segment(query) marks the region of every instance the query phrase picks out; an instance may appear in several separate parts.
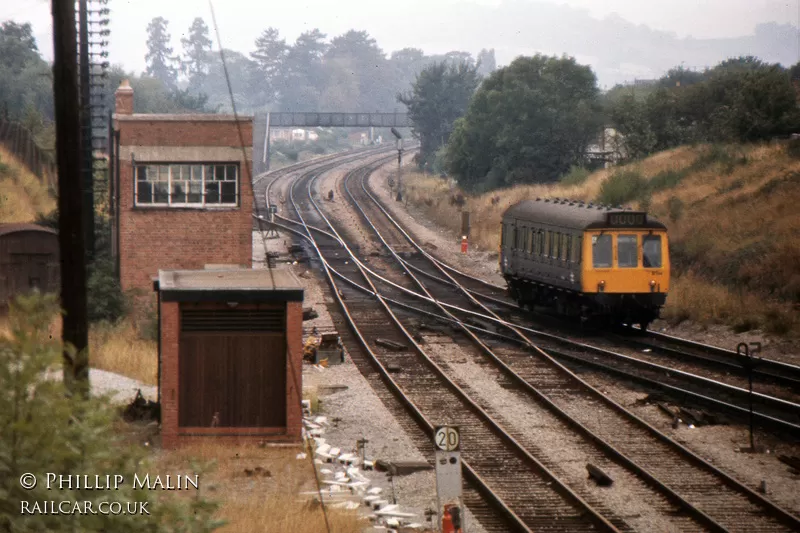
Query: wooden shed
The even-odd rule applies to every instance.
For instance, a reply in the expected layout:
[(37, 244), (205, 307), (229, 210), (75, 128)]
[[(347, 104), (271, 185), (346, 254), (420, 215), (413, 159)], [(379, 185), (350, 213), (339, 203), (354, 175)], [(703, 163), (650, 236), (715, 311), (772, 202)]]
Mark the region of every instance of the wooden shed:
[(154, 288), (158, 291), (159, 325), (159, 400), (161, 404), (161, 425), (162, 445), (167, 448), (184, 444), (188, 441), (211, 437), (235, 442), (248, 441), (299, 442), (301, 438), (302, 350), (302, 310), (303, 290), (294, 275), (286, 270), (224, 270), (160, 271)]
[(0, 224), (0, 307), (5, 308), (14, 296), (35, 289), (45, 292), (59, 292), (59, 248), (57, 232), (52, 229), (32, 224)]

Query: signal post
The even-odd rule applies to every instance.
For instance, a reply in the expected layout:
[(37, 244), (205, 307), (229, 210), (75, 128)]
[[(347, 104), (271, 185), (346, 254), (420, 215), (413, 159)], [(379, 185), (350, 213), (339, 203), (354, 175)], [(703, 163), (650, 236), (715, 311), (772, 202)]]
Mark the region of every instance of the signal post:
[(437, 426), (434, 431), (434, 443), (436, 447), (435, 465), (437, 492), (437, 506), (441, 533), (461, 533), (466, 532), (464, 510), (462, 498), (462, 476), (460, 450), (460, 435), (459, 428), (455, 426)]

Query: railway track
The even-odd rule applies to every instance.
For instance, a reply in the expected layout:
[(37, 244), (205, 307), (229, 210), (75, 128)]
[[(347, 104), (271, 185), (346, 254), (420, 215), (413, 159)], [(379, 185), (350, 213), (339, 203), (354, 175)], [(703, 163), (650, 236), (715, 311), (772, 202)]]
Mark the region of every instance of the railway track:
[[(618, 531), (628, 529), (613, 524), (565, 485), (500, 426), (492, 416), (477, 405), (432, 359), (414, 340), (388, 305), (376, 308), (375, 299), (345, 284), (338, 283), (328, 274), (334, 293), (365, 353), (424, 426), (431, 435), (435, 424), (454, 424), (460, 426), (465, 450), (462, 454), (465, 471), (513, 520), (516, 530), (531, 531), (547, 528), (551, 531)], [(326, 266), (351, 279), (361, 277), (362, 283), (371, 284), (368, 276), (339, 243), (326, 237), (318, 237), (314, 247)], [(308, 194), (298, 201), (295, 196), (295, 189), (300, 180), (291, 188), (291, 201), (302, 223), (315, 212), (326, 222), (325, 217), (311, 197), (309, 179), (306, 183)], [(408, 346), (408, 351), (396, 352), (374, 342), (377, 337)], [(402, 367), (402, 373), (389, 372)], [(387, 328), (387, 322), (395, 325), (394, 329)], [(331, 227), (331, 232), (338, 237), (335, 229)]]
[[(761, 360), (753, 375), (755, 394), (751, 397), (747, 390), (748, 379), (740, 361), (730, 359), (731, 353), (716, 349), (724, 356), (713, 358), (693, 353), (649, 345), (642, 351), (641, 341), (617, 337), (617, 347), (607, 339), (593, 340), (593, 344), (574, 340), (575, 331), (566, 329), (563, 321), (548, 320), (548, 329), (557, 328), (558, 335), (528, 326), (529, 319), (516, 304), (499, 294), (498, 287), (453, 269), (432, 257), (417, 244), (400, 225), (394, 222), (384, 231), (391, 236), (403, 235), (404, 242), (394, 244), (398, 250), (415, 249), (407, 259), (399, 259), (408, 270), (438, 283), (433, 285), (468, 292), (474, 299), (489, 302), (490, 306), (468, 316), (474, 323), (489, 322), (490, 327), (504, 327), (504, 322), (537, 339), (537, 343), (568, 364), (590, 366), (660, 390), (672, 396), (678, 396), (684, 401), (740, 418), (749, 416), (749, 403), (753, 401), (756, 421), (763, 425), (795, 436), (800, 435), (800, 368), (769, 360)], [(444, 291), (441, 301), (452, 302), (452, 292)], [(627, 353), (618, 353), (618, 344), (630, 346)], [(465, 280), (457, 284), (450, 274)], [(372, 203), (378, 201), (365, 189)], [(677, 365), (671, 360), (679, 357), (681, 362)], [(434, 264), (437, 268), (432, 271), (429, 264)], [(487, 288), (495, 294), (485, 294)], [(709, 352), (712, 347), (703, 346)]]
[[(628, 426), (637, 426), (645, 429), (649, 438), (636, 442), (629, 442), (628, 456), (652, 457), (654, 436), (662, 444), (669, 444), (673, 455), (680, 455), (683, 463), (687, 460), (694, 461), (698, 476), (692, 476), (691, 486), (683, 485), (684, 491), (700, 505), (691, 504), (674, 492), (668, 494), (672, 499), (684, 505), (686, 509), (702, 507), (717, 509), (726, 509), (725, 498), (729, 503), (738, 499), (742, 500), (732, 507), (738, 508), (739, 515), (732, 513), (723, 519), (731, 521), (729, 526), (706, 519), (709, 517), (695, 513), (695, 517), (703, 521), (708, 528), (719, 530), (729, 530), (728, 527), (741, 527), (747, 523), (747, 530), (759, 529), (750, 518), (762, 514), (763, 509), (758, 509), (759, 505), (772, 510), (774, 514), (781, 515), (786, 512), (779, 509), (774, 509), (772, 504), (736, 482), (714, 467), (706, 463), (635, 417), (627, 412)], [(542, 368), (528, 369), (530, 376), (549, 384), (551, 397), (559, 397), (563, 401), (574, 404), (577, 397), (586, 396), (585, 384), (577, 389), (551, 375), (542, 380)], [(675, 479), (674, 473), (685, 469), (677, 468), (669, 461), (657, 460), (648, 462), (652, 468), (661, 469), (662, 479), (668, 479), (671, 485), (681, 485), (680, 481)], [(506, 372), (515, 375), (518, 382), (530, 384), (520, 373), (520, 360), (512, 361), (516, 372), (510, 371), (510, 364), (505, 367)], [(590, 411), (596, 415), (596, 405), (585, 405), (577, 411)], [(585, 426), (583, 432), (597, 442), (601, 440)], [(788, 515), (782, 517), (794, 526), (798, 525), (797, 519)], [(777, 530), (782, 530), (782, 524), (764, 524), (764, 530), (771, 530), (773, 526), (777, 526)], [(632, 462), (628, 466), (642, 474), (645, 470)], [(576, 376), (566, 373), (573, 384), (581, 382)], [(729, 492), (722, 497), (721, 485), (727, 485)], [(603, 396), (595, 391), (594, 400), (600, 398), (611, 404)], [(373, 205), (378, 206), (384, 215), (388, 215), (373, 197)], [(757, 504), (748, 509), (747, 500)], [(659, 486), (658, 479), (652, 478), (650, 482)], [(616, 455), (619, 451), (610, 451), (610, 446), (606, 446), (608, 452)], [(617, 413), (625, 411), (618, 406), (614, 406)], [(620, 424), (614, 424), (614, 432), (618, 432)], [(365, 219), (369, 219), (361, 206), (359, 206)], [(370, 196), (362, 182), (361, 189)], [(352, 198), (355, 204), (359, 203), (354, 194)], [(630, 427), (622, 433), (630, 435)], [(399, 231), (403, 233), (402, 227), (396, 226)], [(495, 354), (497, 363), (501, 357)], [(660, 454), (662, 458), (670, 454)], [(705, 476), (704, 483), (699, 481)], [(702, 486), (702, 490), (697, 490), (698, 486)], [(701, 502), (702, 498), (706, 498), (706, 502)], [(348, 188), (352, 195), (353, 189)], [(662, 488), (667, 488), (666, 483)], [(378, 232), (377, 228), (371, 226)], [(404, 264), (403, 268), (409, 265)], [(420, 288), (424, 289), (420, 283)]]
[[(708, 529), (721, 531), (736, 530), (754, 531), (758, 530), (769, 531), (785, 530), (786, 523), (797, 526), (797, 519), (790, 516), (782, 516), (783, 524), (778, 520), (768, 520), (762, 517), (754, 522), (751, 515), (759, 515), (771, 510), (773, 515), (780, 515), (781, 513), (771, 509), (770, 504), (758, 495), (750, 492), (746, 487), (738, 486), (725, 476), (709, 465), (705, 464), (700, 460), (700, 470), (705, 470), (705, 476), (702, 475), (698, 478), (692, 475), (691, 487), (687, 488), (684, 481), (684, 487), (695, 501), (702, 500), (701, 504), (719, 511), (723, 516), (718, 523), (714, 519), (706, 518), (702, 512), (689, 513)], [(342, 249), (339, 241), (343, 241), (331, 226), (330, 236), (326, 243), (324, 235), (321, 239), (317, 249), (326, 264), (331, 268), (328, 274), (332, 284), (333, 279), (330, 272), (347, 277), (356, 274), (355, 270), (359, 270), (359, 274), (366, 279), (361, 267), (353, 256), (346, 256), (340, 253)], [(359, 291), (349, 288), (335, 290), (338, 297), (345, 301), (358, 312), (359, 306), (364, 306), (369, 310), (369, 302), (374, 302), (374, 298), (364, 294), (364, 290), (377, 294), (375, 287), (370, 288), (364, 287)], [(585, 391), (571, 389), (563, 380), (547, 380), (554, 383), (549, 392), (553, 396), (563, 395), (562, 401), (569, 403), (585, 394)], [(662, 479), (666, 479), (673, 485), (680, 485), (681, 481), (674, 478), (685, 476), (686, 472), (679, 468), (675, 468), (675, 464), (669, 461), (662, 461)], [(634, 455), (638, 451), (639, 455), (652, 456), (652, 440), (645, 440), (638, 443), (629, 443), (634, 449)], [(375, 311), (362, 311), (366, 314), (363, 317), (368, 332), (372, 332), (372, 328), (378, 328), (379, 334), (384, 333), (386, 329), (385, 320), (375, 324), (373, 318), (370, 322), (369, 314)], [(394, 357), (390, 354), (385, 353), (376, 357), (382, 357), (388, 367), (392, 368), (392, 359), (399, 359), (401, 363), (406, 361), (406, 357)], [(411, 381), (419, 381), (423, 384), (426, 373), (422, 369), (422, 374), (414, 376)], [(681, 496), (672, 493), (669, 497), (673, 504), (681, 502)], [(308, 227), (314, 225), (304, 220), (302, 221), (310, 238), (312, 232)], [(739, 494), (741, 502), (732, 503), (736, 498), (731, 496), (730, 490)], [(442, 404), (437, 402), (437, 405), (424, 405), (425, 409), (432, 411)], [(684, 502), (683, 507), (684, 511), (688, 511), (694, 504), (685, 505), (689, 502)], [(657, 486), (661, 481), (651, 479), (650, 483)], [(423, 398), (418, 401), (424, 404), (426, 397), (423, 392)], [(450, 407), (458, 409), (458, 404), (453, 403)], [(405, 337), (413, 343), (406, 330)], [(310, 184), (308, 190), (309, 202), (311, 197)], [(323, 218), (317, 225), (328, 222)], [(615, 427), (611, 431), (618, 432), (620, 427)], [(499, 356), (514, 357), (508, 354), (500, 354)], [(721, 500), (719, 492), (726, 493)], [(481, 443), (480, 439), (472, 444)], [(542, 378), (538, 374), (533, 377)], [(684, 528), (679, 529), (693, 529), (692, 527)], [(426, 366), (421, 365), (417, 370)], [(725, 486), (729, 490), (722, 490)], [(663, 437), (662, 441), (669, 438)], [(306, 212), (312, 212), (308, 208)], [(465, 388), (468, 384), (462, 384)], [(634, 471), (638, 468), (634, 465)], [(325, 259), (327, 255), (329, 262)], [(461, 420), (456, 423), (463, 423)], [(742, 527), (746, 523), (746, 528)]]

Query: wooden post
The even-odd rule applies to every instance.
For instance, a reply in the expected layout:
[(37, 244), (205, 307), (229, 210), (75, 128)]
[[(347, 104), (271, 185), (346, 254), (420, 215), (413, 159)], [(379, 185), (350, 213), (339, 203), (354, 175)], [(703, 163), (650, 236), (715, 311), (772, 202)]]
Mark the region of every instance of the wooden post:
[(72, 345), (76, 351), (74, 355), (64, 352), (64, 381), (71, 393), (87, 396), (89, 392), (88, 368), (88, 334), (84, 229), (83, 220), (83, 190), (81, 178), (81, 132), (76, 49), (76, 39), (75, 8), (73, 0), (52, 0), (54, 52), (53, 78), (56, 127), (56, 153), (59, 178), (58, 182), (59, 238), (61, 274), (61, 305), (64, 311), (62, 337), (64, 343)]

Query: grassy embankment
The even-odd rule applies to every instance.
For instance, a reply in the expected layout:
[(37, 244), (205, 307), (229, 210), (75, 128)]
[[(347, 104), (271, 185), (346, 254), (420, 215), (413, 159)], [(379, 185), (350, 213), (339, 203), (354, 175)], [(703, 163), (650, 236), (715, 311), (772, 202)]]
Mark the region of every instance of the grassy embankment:
[[(499, 245), (499, 224), (504, 209), (520, 200), (539, 197), (558, 197), (627, 205), (648, 210), (669, 227), (674, 283), (662, 316), (674, 325), (686, 319), (703, 324), (726, 324), (738, 332), (759, 328), (771, 334), (800, 336), (800, 320), (797, 312), (800, 301), (800, 218), (797, 207), (800, 203), (800, 150), (784, 145), (684, 146), (656, 154), (641, 161), (592, 173), (573, 171), (556, 184), (521, 186), (474, 196), (465, 195), (465, 209), (472, 213), (472, 243), (482, 249), (496, 250)], [(405, 174), (407, 200), (420, 206), (432, 221), (455, 232), (461, 231), (459, 209), (449, 199), (460, 192), (445, 180), (419, 174)]]
[(48, 194), (47, 187), (9, 152), (2, 146), (0, 146), (0, 223), (22, 223), (33, 222), (38, 214), (46, 214), (55, 208), (56, 203), (54, 198)]

